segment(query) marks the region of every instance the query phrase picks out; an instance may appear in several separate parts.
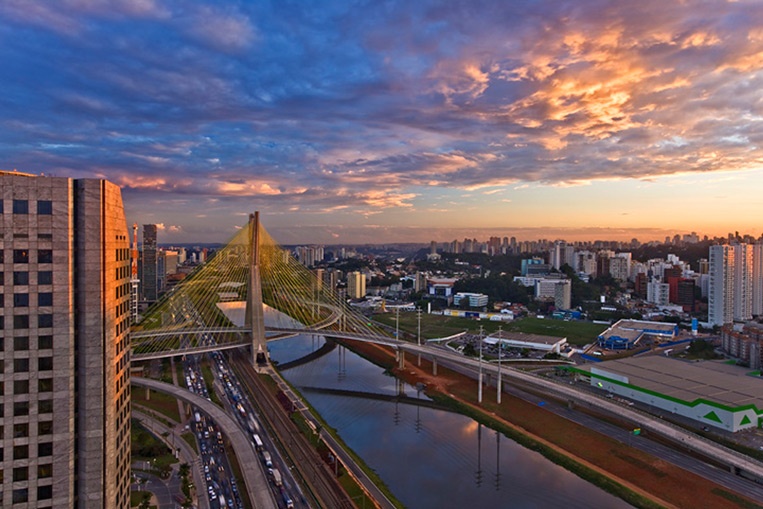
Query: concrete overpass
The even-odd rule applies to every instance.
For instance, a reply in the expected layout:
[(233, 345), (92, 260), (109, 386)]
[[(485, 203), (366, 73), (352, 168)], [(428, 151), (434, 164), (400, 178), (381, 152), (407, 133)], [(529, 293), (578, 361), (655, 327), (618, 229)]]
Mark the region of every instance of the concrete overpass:
[(243, 479), (250, 499), (256, 508), (274, 509), (278, 507), (271, 490), (261, 462), (257, 453), (252, 445), (249, 435), (240, 427), (238, 423), (221, 408), (210, 401), (195, 394), (183, 388), (170, 384), (142, 377), (133, 376), (130, 383), (135, 386), (144, 387), (172, 395), (174, 397), (197, 407), (212, 418), (231, 442), (242, 472), (246, 473)]

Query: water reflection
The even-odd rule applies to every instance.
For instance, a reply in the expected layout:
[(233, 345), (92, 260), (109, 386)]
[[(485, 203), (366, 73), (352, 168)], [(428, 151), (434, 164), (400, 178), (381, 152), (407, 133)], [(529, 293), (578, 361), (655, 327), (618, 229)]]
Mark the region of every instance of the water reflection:
[[(395, 495), (409, 508), (513, 507), (522, 508), (560, 507), (573, 508), (621, 508), (629, 505), (552, 463), (539, 454), (523, 447), (467, 417), (441, 410), (403, 403), (324, 394), (307, 390), (304, 394), (323, 417), (384, 481)], [(316, 387), (371, 392), (393, 396), (402, 393), (413, 398), (426, 398), (420, 391), (388, 375), (380, 368), (344, 348), (337, 348), (326, 356), (284, 372), (284, 376), (297, 387)], [(293, 360), (296, 352), (309, 353), (315, 346), (309, 337), (296, 337), (271, 344), (271, 357), (282, 362)]]

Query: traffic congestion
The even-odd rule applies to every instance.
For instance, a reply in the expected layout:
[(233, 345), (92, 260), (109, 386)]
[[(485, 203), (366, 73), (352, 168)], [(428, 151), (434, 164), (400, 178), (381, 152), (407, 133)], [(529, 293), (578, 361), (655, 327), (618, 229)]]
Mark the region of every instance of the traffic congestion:
[[(278, 507), (289, 509), (296, 507), (309, 507), (298, 485), (293, 478), (290, 465), (281, 457), (261, 423), (256, 412), (222, 353), (212, 351), (206, 360), (203, 355), (187, 356), (183, 364), (186, 384), (189, 390), (207, 399), (212, 400), (206, 383), (203, 377), (202, 363), (209, 362), (214, 378), (214, 389), (227, 412), (234, 417), (251, 438), (251, 443), (258, 453)], [(193, 406), (191, 426), (198, 442), (200, 466), (206, 486), (202, 488), (209, 498), (209, 504), (212, 509), (225, 508), (245, 508), (225, 450), (225, 436), (212, 420), (197, 408)], [(200, 497), (202, 492), (201, 487), (198, 491)]]

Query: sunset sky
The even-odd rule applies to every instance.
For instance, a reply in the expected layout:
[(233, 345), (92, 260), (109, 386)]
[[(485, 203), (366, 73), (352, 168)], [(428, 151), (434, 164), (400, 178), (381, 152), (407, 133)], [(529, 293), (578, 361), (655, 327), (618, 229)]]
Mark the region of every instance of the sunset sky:
[(226, 241), (254, 210), (260, 210), (266, 228), (282, 243), (343, 243), (445, 240), (496, 235), (521, 238), (661, 239), (675, 233), (725, 234), (734, 231), (763, 234), (763, 5), (762, 1), (588, 1), (584, 0), (482, 1), (371, 1), (3, 0), (0, 4), (0, 169), (65, 176), (106, 178), (122, 186), (128, 222), (162, 224), (159, 242)]

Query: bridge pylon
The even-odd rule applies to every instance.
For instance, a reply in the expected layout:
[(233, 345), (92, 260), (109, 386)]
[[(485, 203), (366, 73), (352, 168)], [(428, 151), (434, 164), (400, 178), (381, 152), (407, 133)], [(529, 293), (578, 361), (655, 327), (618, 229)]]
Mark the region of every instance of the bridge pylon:
[(263, 302), (262, 297), (262, 287), (260, 271), (260, 235), (259, 212), (255, 211), (249, 218), (249, 244), (248, 249), (249, 261), (249, 273), (247, 291), (245, 326), (251, 331), (252, 363), (255, 368), (259, 365), (267, 364), (268, 360), (265, 331)]

